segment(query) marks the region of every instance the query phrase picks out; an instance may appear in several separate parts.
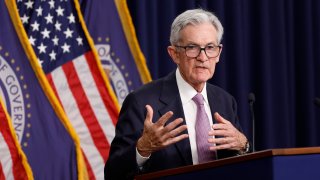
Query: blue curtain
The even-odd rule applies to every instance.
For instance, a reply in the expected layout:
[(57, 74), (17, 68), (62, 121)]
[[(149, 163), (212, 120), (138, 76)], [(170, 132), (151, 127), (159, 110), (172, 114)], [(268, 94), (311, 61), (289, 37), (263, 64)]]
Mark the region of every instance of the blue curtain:
[(211, 82), (225, 89), (235, 97), (238, 103), (238, 112), (245, 133), (251, 140), (252, 136), (252, 125), (247, 97), (249, 92), (255, 93), (256, 101), (254, 105), (256, 124), (256, 149), (261, 150), (273, 148), (281, 148), (315, 146), (320, 146), (320, 109), (313, 104), (314, 97), (320, 97), (320, 1), (310, 0), (225, 0), (128, 0), (128, 5), (136, 30), (139, 41), (153, 79), (161, 78), (176, 68), (174, 64), (169, 57), (166, 49), (169, 43), (170, 26), (175, 16), (186, 10), (200, 7), (214, 12), (220, 19), (225, 29), (222, 54)]

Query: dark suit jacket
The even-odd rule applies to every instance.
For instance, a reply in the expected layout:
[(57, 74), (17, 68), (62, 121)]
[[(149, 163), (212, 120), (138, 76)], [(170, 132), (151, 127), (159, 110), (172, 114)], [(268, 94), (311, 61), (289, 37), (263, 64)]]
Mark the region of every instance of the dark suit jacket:
[[(139, 169), (136, 162), (136, 146), (137, 140), (141, 137), (143, 129), (146, 112), (145, 106), (148, 104), (152, 106), (154, 112), (153, 117), (153, 122), (157, 121), (162, 115), (169, 111), (173, 111), (174, 115), (167, 123), (169, 123), (177, 118), (181, 118), (185, 119), (182, 105), (177, 85), (175, 71), (164, 78), (157, 80), (143, 86), (139, 89), (129, 94), (125, 100), (122, 107), (116, 128), (116, 134), (111, 146), (110, 155), (105, 167), (105, 179), (133, 179), (133, 177), (139, 173), (144, 173), (183, 166), (192, 165), (192, 158), (189, 139), (188, 138), (181, 141), (162, 150), (153, 153), (142, 169)], [(237, 116), (237, 106), (234, 98), (222, 89), (207, 82), (207, 93), (211, 111), (212, 113), (219, 112), (221, 116), (228, 120), (237, 128), (241, 131), (240, 125)], [(235, 151), (222, 150), (217, 152), (219, 159), (236, 155)]]

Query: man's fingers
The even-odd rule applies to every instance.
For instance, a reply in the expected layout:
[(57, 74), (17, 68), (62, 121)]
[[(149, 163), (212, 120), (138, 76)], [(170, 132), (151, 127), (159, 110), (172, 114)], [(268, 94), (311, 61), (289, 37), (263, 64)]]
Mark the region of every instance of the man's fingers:
[(230, 122), (225, 119), (217, 112), (215, 112), (214, 115), (215, 120), (219, 123), (230, 124)]
[(233, 149), (233, 148), (232, 144), (225, 144), (221, 145), (211, 146), (210, 149), (212, 151), (220, 150), (225, 149)]
[(150, 105), (146, 105), (147, 114), (146, 115), (145, 123), (150, 123), (148, 122), (152, 123), (153, 114), (153, 110), (151, 106)]
[(212, 129), (217, 130), (221, 130), (226, 129), (224, 130), (228, 129), (228, 126), (224, 124), (218, 123), (220, 124), (217, 123), (212, 125)]
[(219, 144), (217, 145), (222, 144), (226, 144), (230, 143), (235, 142), (235, 139), (230, 137), (223, 137), (219, 138), (211, 138), (208, 140), (210, 143)]
[(163, 133), (162, 138), (165, 142), (168, 139), (173, 138), (188, 128), (187, 127), (186, 125), (182, 125), (178, 127), (176, 127), (184, 121), (180, 118), (178, 119), (177, 119), (166, 126)]
[(168, 139), (164, 144), (164, 146), (168, 146), (172, 144), (176, 143), (184, 139), (188, 138), (188, 134), (182, 134), (178, 136), (173, 138)]
[(171, 137), (174, 137), (181, 133), (187, 129), (187, 125), (182, 125), (176, 128), (171, 131), (170, 130)]
[(156, 123), (158, 126), (164, 126), (167, 121), (173, 116), (173, 112), (171, 111), (169, 111), (162, 116), (160, 118)]
[(209, 143), (214, 144), (215, 144), (215, 146), (211, 146), (210, 149), (211, 150), (215, 150), (228, 149), (232, 149), (237, 150), (238, 144), (236, 139), (232, 137), (223, 137), (221, 138), (209, 138), (208, 141)]
[(231, 132), (230, 134), (227, 130), (212, 130), (214, 131), (209, 131), (209, 134), (207, 135), (212, 136), (222, 136), (226, 137), (231, 136)]
[(177, 127), (177, 126), (183, 122), (183, 119), (181, 118), (179, 118), (171, 122), (165, 126), (164, 131), (168, 132), (172, 130)]
[(179, 118), (177, 119), (165, 126), (166, 122), (173, 116), (173, 112), (171, 111), (170, 111), (166, 113), (162, 116), (154, 123), (152, 122), (153, 114), (153, 110), (151, 106), (150, 105), (146, 105), (146, 109), (147, 111), (145, 121), (145, 128), (149, 129), (148, 130), (143, 132), (145, 132), (142, 137), (148, 137), (148, 139), (152, 141), (152, 143), (149, 151), (153, 151), (161, 149), (169, 145), (177, 142), (188, 137), (188, 134), (179, 134), (188, 128), (184, 125), (178, 126), (183, 122), (183, 118)]

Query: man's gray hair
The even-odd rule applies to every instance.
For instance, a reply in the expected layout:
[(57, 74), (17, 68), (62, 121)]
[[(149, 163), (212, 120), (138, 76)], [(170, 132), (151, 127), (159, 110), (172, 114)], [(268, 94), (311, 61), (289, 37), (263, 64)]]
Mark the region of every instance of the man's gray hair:
[(208, 22), (210, 23), (216, 28), (217, 32), (217, 41), (219, 45), (221, 41), (223, 34), (223, 27), (221, 23), (218, 18), (214, 15), (214, 13), (201, 9), (195, 9), (191, 10), (188, 10), (177, 16), (173, 22), (171, 28), (170, 41), (171, 45), (175, 45), (179, 42), (180, 38), (180, 31), (185, 27), (188, 25), (196, 25)]

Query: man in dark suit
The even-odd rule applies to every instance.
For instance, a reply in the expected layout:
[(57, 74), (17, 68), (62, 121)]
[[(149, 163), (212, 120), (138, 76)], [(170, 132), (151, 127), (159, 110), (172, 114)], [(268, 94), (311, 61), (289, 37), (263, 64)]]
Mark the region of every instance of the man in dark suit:
[(172, 59), (177, 65), (176, 71), (163, 78), (145, 85), (128, 95), (123, 104), (116, 128), (116, 134), (111, 146), (110, 155), (105, 167), (105, 179), (132, 179), (136, 174), (151, 172), (188, 165), (197, 164), (248, 152), (248, 140), (241, 131), (240, 125), (237, 116), (237, 107), (235, 99), (224, 90), (207, 82), (213, 75), (222, 50), (221, 40), (223, 33), (223, 28), (217, 17), (210, 12), (200, 9), (186, 11), (178, 16), (172, 23), (170, 39), (171, 44), (168, 48), (168, 52)]

